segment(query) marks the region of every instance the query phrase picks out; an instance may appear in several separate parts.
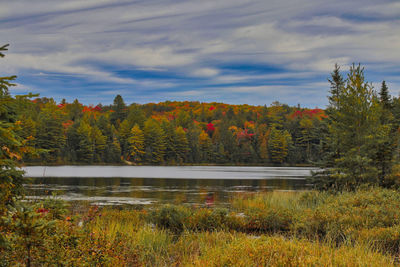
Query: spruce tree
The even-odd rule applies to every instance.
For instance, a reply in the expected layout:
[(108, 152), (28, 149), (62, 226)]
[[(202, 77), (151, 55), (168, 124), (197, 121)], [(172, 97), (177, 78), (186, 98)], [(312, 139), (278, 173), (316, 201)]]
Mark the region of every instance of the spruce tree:
[(391, 110), (392, 108), (392, 103), (391, 98), (389, 94), (388, 88), (385, 81), (383, 81), (381, 87), (379, 94), (380, 101), (385, 109), (387, 110)]
[(116, 125), (122, 122), (127, 116), (127, 107), (121, 95), (117, 95), (114, 99), (113, 105), (112, 106), (113, 112), (110, 117), (110, 120), (113, 125)]
[(338, 108), (340, 105), (340, 97), (343, 90), (344, 85), (345, 87), (345, 82), (343, 77), (340, 72), (340, 67), (336, 63), (334, 69), (331, 75), (331, 79), (328, 79), (329, 83), (331, 84), (330, 89), (330, 94), (328, 98), (329, 100), (330, 107), (334, 108)]

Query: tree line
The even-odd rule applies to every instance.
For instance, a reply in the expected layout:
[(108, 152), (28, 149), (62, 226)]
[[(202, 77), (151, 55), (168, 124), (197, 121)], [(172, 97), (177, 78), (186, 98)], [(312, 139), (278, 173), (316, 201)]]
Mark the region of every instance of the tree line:
[(232, 105), (220, 103), (180, 102), (170, 102), (126, 105), (121, 95), (117, 95), (111, 105), (103, 105), (89, 106), (81, 104), (77, 99), (70, 104), (64, 100), (59, 103), (50, 98), (38, 98), (31, 100), (24, 98), (15, 99), (18, 111), (17, 118), (19, 125), (18, 134), (29, 141), (29, 145), (43, 152), (39, 157), (26, 156), (22, 159), (27, 163), (54, 164), (69, 164), (114, 163), (129, 162), (133, 164), (190, 164), (205, 163), (228, 164), (308, 164), (320, 158), (323, 149), (321, 135), (323, 120), (326, 116), (324, 110), (293, 107), (275, 102), (270, 106)]

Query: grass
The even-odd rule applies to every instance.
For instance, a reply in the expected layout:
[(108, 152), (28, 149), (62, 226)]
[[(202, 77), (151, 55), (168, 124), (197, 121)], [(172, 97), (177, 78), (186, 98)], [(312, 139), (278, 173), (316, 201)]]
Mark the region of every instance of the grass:
[[(39, 216), (41, 220), (46, 219), (55, 221), (55, 226), (40, 235), (41, 240), (33, 251), (33, 265), (91, 266), (95, 265), (112, 266), (394, 266), (399, 255), (400, 237), (400, 192), (392, 190), (375, 188), (337, 194), (314, 192), (276, 192), (240, 195), (234, 198), (229, 209), (210, 209), (185, 206), (168, 205), (140, 210), (119, 210), (111, 208), (98, 209), (93, 207), (76, 215), (70, 211), (61, 215), (63, 208), (58, 204), (45, 203), (50, 211), (44, 216)], [(22, 238), (10, 230), (7, 234), (9, 241), (9, 247), (1, 251), (0, 262), (2, 266), (23, 265), (26, 253)]]

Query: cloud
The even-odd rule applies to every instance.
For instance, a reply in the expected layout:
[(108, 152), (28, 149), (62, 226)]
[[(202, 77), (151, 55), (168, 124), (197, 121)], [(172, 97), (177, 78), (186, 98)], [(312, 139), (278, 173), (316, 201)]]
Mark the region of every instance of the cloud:
[[(0, 34), (5, 42), (11, 43), (10, 51), (0, 66), (0, 72), (25, 77), (20, 83), (27, 88), (40, 88), (43, 96), (68, 94), (61, 88), (66, 81), (74, 96), (88, 98), (92, 94), (93, 102), (104, 99), (96, 91), (113, 92), (120, 89), (126, 98), (150, 101), (154, 98), (163, 99), (174, 96), (180, 99), (223, 100), (234, 102), (258, 103), (272, 99), (291, 104), (304, 103), (313, 106), (323, 106), (323, 97), (329, 86), (325, 81), (336, 62), (342, 65), (344, 70), (352, 62), (364, 64), (373, 82), (386, 79), (392, 92), (400, 92), (400, 82), (396, 77), (400, 70), (398, 63), (400, 59), (400, 20), (398, 16), (399, 2), (386, 0), (378, 2), (371, 0), (338, 1), (296, 0), (281, 1), (243, 0), (165, 1), (148, 0), (144, 1), (85, 0), (62, 1), (37, 0), (33, 6), (28, 0), (9, 1), (0, 12)], [(380, 77), (390, 72), (389, 79)], [(225, 66), (237, 66), (232, 69)]]
[(217, 69), (213, 68), (199, 68), (201, 69), (197, 69), (192, 72), (192, 75), (202, 77), (210, 77), (215, 76), (219, 74), (219, 71)]

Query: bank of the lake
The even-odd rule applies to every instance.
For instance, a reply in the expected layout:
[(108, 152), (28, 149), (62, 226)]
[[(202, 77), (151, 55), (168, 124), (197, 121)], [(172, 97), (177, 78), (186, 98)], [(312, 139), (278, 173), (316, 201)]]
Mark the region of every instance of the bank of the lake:
[(99, 205), (131, 205), (155, 203), (187, 203), (204, 205), (207, 197), (211, 197), (216, 204), (226, 205), (235, 194), (246, 192), (261, 192), (275, 190), (308, 190), (312, 187), (305, 181), (313, 169), (301, 167), (271, 167), (227, 166), (46, 166), (24, 167), (27, 177), (33, 177), (25, 186), (29, 197), (45, 197), (54, 193), (64, 200), (73, 201), (87, 201)]

